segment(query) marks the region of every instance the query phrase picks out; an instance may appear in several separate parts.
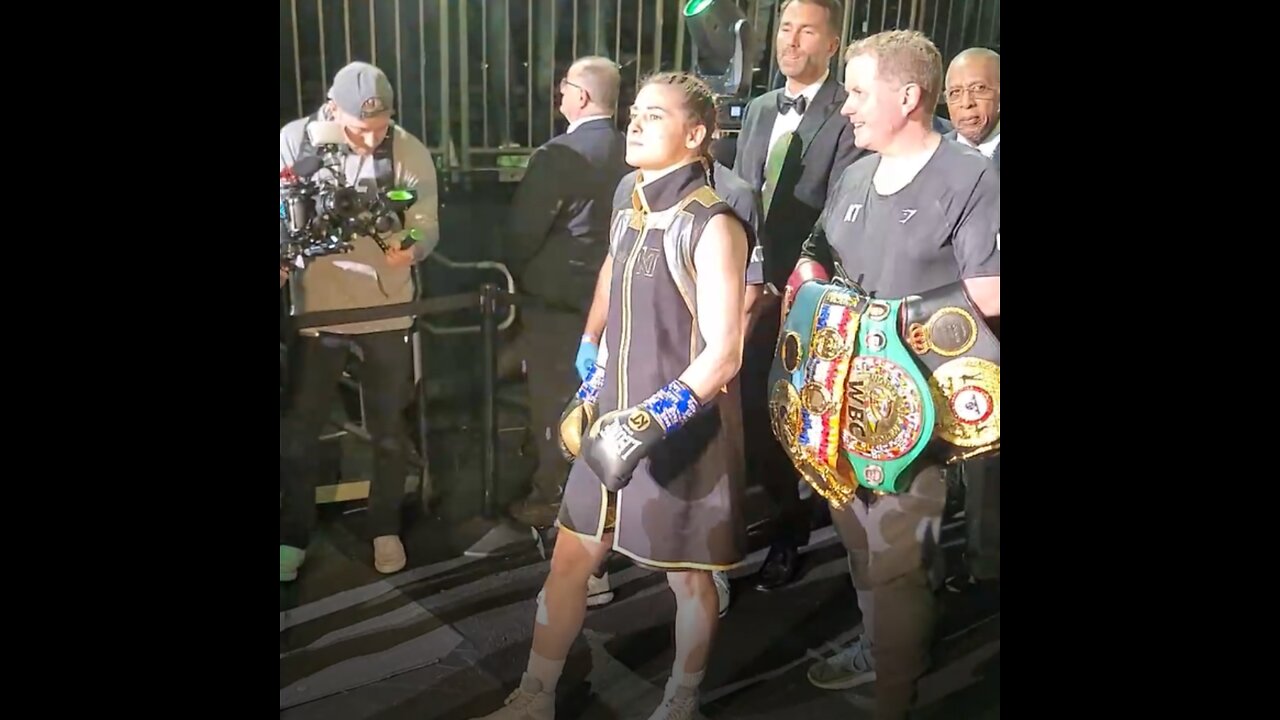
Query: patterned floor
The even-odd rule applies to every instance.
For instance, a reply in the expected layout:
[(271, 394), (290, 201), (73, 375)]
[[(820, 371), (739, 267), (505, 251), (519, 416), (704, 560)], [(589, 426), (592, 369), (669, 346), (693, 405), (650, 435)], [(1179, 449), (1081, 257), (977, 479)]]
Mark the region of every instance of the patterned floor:
[[(496, 708), (517, 681), (527, 659), (535, 600), (548, 568), (532, 541), (503, 557), (476, 559), (459, 555), (481, 530), (418, 522), (406, 538), (412, 566), (393, 577), (379, 576), (370, 568), (370, 549), (359, 539), (358, 514), (329, 518), (318, 535), (299, 581), (281, 588), (281, 716), (283, 720), (443, 719), (458, 720), (480, 716)], [(748, 578), (765, 558), (763, 548), (752, 555), (750, 564), (734, 573), (734, 603), (723, 623), (703, 687), (702, 714), (708, 718), (870, 718), (868, 690), (825, 691), (812, 687), (804, 676), (808, 666), (857, 632), (858, 617), (842, 549), (830, 527), (817, 531), (806, 551), (803, 579), (780, 592), (754, 591)], [(645, 720), (658, 702), (673, 659), (674, 601), (662, 578), (615, 557), (610, 566), (617, 597), (610, 605), (591, 610), (559, 683), (558, 718)], [(999, 600), (963, 593), (947, 593), (937, 669), (922, 682), (920, 718), (980, 720), (999, 717)]]

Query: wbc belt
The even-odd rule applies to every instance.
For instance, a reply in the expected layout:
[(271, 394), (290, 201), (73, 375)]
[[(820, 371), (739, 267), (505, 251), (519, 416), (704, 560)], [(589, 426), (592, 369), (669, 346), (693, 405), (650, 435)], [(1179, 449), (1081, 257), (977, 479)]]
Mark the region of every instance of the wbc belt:
[(894, 493), (904, 490), (897, 482), (904, 470), (925, 450), (933, 436), (936, 412), (929, 386), (913, 355), (896, 332), (902, 300), (874, 300), (869, 303), (859, 331), (858, 354), (853, 360), (845, 390), (845, 410), (843, 418), (843, 444), (859, 484), (877, 491)]
[(886, 494), (906, 491), (903, 472), (921, 456), (948, 463), (999, 449), (999, 345), (959, 283), (905, 299), (873, 300), (847, 283), (812, 280), (798, 287), (781, 330), (769, 379), (771, 429), (804, 479), (837, 509), (853, 498), (858, 485)]

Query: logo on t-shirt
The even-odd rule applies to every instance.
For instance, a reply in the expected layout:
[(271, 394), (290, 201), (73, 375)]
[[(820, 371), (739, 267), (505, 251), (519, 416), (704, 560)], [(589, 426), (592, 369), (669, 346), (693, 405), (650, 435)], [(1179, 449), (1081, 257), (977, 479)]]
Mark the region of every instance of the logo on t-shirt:
[(915, 209), (903, 209), (902, 212), (903, 216), (899, 223), (906, 224), (918, 211)]
[(863, 206), (860, 202), (856, 204), (851, 204), (844, 215), (844, 222), (856, 222), (858, 216)]

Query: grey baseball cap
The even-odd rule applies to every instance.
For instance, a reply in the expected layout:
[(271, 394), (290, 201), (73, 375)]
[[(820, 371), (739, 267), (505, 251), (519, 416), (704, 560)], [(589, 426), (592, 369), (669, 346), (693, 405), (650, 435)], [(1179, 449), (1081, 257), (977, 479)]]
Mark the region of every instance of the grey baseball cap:
[(338, 71), (329, 92), (329, 96), (343, 112), (358, 118), (367, 118), (387, 114), (394, 114), (394, 90), (385, 73), (375, 66), (364, 62), (353, 62)]

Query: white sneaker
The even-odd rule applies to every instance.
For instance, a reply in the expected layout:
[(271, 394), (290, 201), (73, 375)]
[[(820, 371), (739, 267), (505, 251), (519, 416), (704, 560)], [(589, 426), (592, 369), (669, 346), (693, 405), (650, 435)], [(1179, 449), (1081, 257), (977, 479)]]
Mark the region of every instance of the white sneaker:
[(648, 720), (692, 720), (696, 715), (699, 704), (699, 696), (697, 688), (675, 687), (648, 718)]
[(607, 604), (613, 600), (614, 594), (610, 585), (608, 571), (598, 578), (593, 575), (589, 576), (587, 583), (588, 592), (587, 607), (597, 607)]
[(519, 687), (508, 696), (502, 708), (477, 720), (554, 720), (555, 699), (554, 694), (543, 691), (541, 682), (525, 672)]
[(864, 636), (861, 635), (851, 643), (832, 656), (810, 667), (807, 674), (810, 682), (817, 687), (829, 690), (845, 690), (872, 682), (877, 678), (870, 651), (864, 643)]
[(723, 618), (727, 613), (731, 603), (731, 590), (728, 577), (726, 571), (713, 571), (712, 576), (717, 592), (719, 604), (719, 617)]

